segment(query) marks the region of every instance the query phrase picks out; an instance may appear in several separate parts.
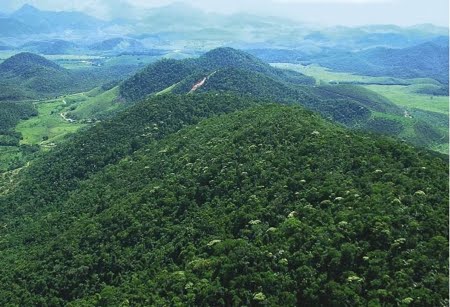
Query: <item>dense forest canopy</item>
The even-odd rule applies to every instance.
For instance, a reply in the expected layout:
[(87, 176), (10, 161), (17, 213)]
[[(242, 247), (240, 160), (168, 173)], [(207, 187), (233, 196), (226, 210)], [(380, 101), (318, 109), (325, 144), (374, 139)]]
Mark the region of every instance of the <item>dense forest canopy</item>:
[(159, 92), (181, 81), (191, 75), (195, 75), (200, 74), (206, 76), (212, 74), (218, 70), (234, 68), (250, 72), (260, 73), (279, 82), (287, 82), (293, 84), (314, 84), (314, 79), (293, 71), (288, 71), (272, 67), (268, 64), (249, 54), (232, 48), (216, 48), (206, 53), (197, 59), (175, 60), (170, 60), (164, 59), (155, 63), (150, 65), (142, 71), (126, 81), (121, 85), (120, 92), (123, 97), (130, 101), (137, 101), (144, 98), (149, 95)]
[(298, 107), (269, 104), (242, 96), (211, 93), (179, 96), (164, 95), (141, 102), (109, 121), (97, 125), (51, 153), (38, 159), (21, 175), (20, 184), (10, 193), (0, 197), (3, 229), (0, 299), (2, 304), (35, 305), (43, 304), (108, 305), (302, 305), (446, 305), (448, 289), (448, 179), (446, 158), (388, 139), (349, 131)]
[[(449, 18), (436, 2), (373, 3), (269, 1), (255, 9), (255, 0), (240, 0), (238, 5), (221, 1), (80, 1), (71, 2), (33, 0), (33, 5), (4, 1), (0, 5), (0, 306), (353, 306), (449, 306), (449, 82), (449, 28), (427, 23)], [(352, 26), (375, 20), (389, 21), (394, 24)], [(319, 26), (342, 20), (339, 26)], [(400, 26), (420, 21), (426, 24)], [(323, 22), (313, 23), (319, 14)], [(63, 11), (69, 5), (74, 11)]]

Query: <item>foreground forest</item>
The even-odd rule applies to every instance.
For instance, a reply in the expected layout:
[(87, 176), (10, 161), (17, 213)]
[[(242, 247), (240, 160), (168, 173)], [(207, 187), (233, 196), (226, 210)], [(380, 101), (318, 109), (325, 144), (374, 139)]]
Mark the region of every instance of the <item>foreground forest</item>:
[[(140, 1), (33, 1), (33, 5), (5, 1), (0, 4), (0, 306), (404, 306), (449, 306), (449, 83), (448, 28), (430, 24), (428, 13), (437, 7), (433, 1), (421, 5), (418, 0), (351, 4), (347, 1), (266, 1), (264, 5), (233, 13), (235, 3), (229, 2), (219, 12), (213, 10), (221, 1)], [(368, 15), (353, 13), (344, 26), (322, 26), (295, 18), (331, 12), (324, 23), (343, 17), (352, 6)], [(392, 24), (353, 26), (359, 18), (366, 24), (373, 18), (392, 19)], [(401, 27), (409, 19), (428, 23)], [(57, 11), (75, 6), (83, 11)], [(271, 17), (260, 15), (259, 10), (269, 12)], [(416, 17), (413, 9), (424, 7)], [(280, 15), (281, 6), (290, 11)], [(239, 7), (251, 0), (240, 0)], [(379, 14), (382, 6), (390, 8)]]
[(337, 306), (394, 305), (438, 306), (447, 304), (448, 282), (448, 185), (446, 157), (388, 139), (349, 131), (299, 107), (276, 105), (244, 96), (211, 93), (179, 96), (163, 95), (139, 103), (109, 121), (99, 124), (38, 159), (21, 174), (17, 185), (0, 199), (2, 232), (0, 301), (2, 305), (205, 305), (333, 305)]

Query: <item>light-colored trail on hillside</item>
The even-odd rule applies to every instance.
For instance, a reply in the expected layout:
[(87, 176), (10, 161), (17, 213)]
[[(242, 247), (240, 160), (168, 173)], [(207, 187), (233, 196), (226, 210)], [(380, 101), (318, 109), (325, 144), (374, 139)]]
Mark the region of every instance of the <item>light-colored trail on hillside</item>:
[(194, 92), (205, 84), (208, 79), (214, 75), (217, 71), (214, 71), (214, 72), (207, 76), (202, 79), (202, 80), (195, 84), (189, 92), (190, 93)]
[(77, 121), (73, 119), (67, 117), (67, 113), (65, 112), (61, 113), (60, 112), (60, 116), (66, 121), (70, 123), (73, 123)]

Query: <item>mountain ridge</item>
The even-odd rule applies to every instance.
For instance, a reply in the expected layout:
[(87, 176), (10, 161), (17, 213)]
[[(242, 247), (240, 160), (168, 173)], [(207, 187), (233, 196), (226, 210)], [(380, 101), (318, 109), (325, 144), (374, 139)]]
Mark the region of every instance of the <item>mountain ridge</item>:
[[(150, 65), (132, 78), (123, 82), (120, 88), (121, 95), (128, 100), (132, 100), (136, 101), (145, 97), (150, 94), (159, 92), (191, 75), (200, 73), (209, 74), (216, 70), (223, 68), (239, 68), (263, 73), (271, 77), (284, 82), (302, 84), (310, 84), (315, 83), (313, 79), (300, 73), (292, 72), (288, 75), (284, 70), (274, 68), (249, 54), (235, 49), (226, 47), (213, 49), (196, 59), (188, 59), (179, 61), (175, 60), (162, 60)], [(159, 77), (163, 78), (163, 83), (158, 82)], [(161, 84), (157, 86), (154, 84)]]
[[(209, 93), (183, 96), (163, 95), (142, 101), (108, 122), (101, 123), (32, 165), (22, 176), (22, 183), (8, 196), (0, 196), (1, 223), (15, 226), (3, 229), (6, 235), (0, 250), (0, 304), (33, 305), (37, 303), (96, 305), (118, 305), (125, 301), (133, 305), (164, 305), (174, 301), (191, 305), (238, 304), (296, 305), (300, 302), (310, 305), (338, 305), (344, 301), (353, 305), (375, 303), (395, 304), (399, 298), (413, 297), (417, 304), (440, 304), (447, 295), (446, 219), (448, 210), (447, 162), (444, 157), (393, 140), (351, 132), (299, 107), (274, 105), (240, 96)], [(385, 277), (394, 275), (403, 268), (408, 258), (415, 277), (404, 276), (404, 282), (382, 283)], [(101, 158), (111, 154), (110, 164)]]

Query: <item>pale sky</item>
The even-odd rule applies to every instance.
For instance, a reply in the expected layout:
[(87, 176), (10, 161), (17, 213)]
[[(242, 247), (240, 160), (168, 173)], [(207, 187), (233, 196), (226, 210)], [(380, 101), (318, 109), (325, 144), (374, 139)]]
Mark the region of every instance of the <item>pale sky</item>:
[[(448, 0), (184, 0), (188, 4), (209, 11), (220, 13), (232, 13), (241, 12), (253, 14), (286, 17), (293, 20), (328, 25), (346, 25), (385, 24), (410, 25), (428, 23), (448, 27), (449, 21), (449, 5)], [(166, 5), (175, 1), (171, 0), (43, 0), (0, 0), (0, 11), (9, 12), (27, 3), (44, 10), (74, 10), (81, 11), (100, 18), (107, 19), (116, 17), (131, 18), (144, 15), (145, 9)]]

